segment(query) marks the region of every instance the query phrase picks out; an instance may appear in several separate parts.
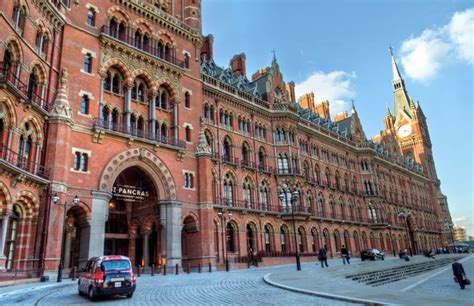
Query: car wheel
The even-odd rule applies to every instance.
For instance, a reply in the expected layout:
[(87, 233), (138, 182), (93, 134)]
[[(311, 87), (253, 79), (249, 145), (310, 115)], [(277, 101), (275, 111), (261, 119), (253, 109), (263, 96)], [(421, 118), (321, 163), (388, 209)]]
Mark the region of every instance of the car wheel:
[(89, 297), (91, 301), (95, 301), (96, 297), (96, 295), (95, 295), (92, 287), (90, 287), (88, 293)]
[(132, 298), (133, 296), (133, 292), (131, 293), (126, 294), (127, 299), (128, 298)]
[(78, 289), (78, 293), (81, 297), (82, 296), (84, 295), (79, 286)]
[(384, 256), (383, 257), (382, 255), (381, 260), (384, 260)]
[(361, 261), (365, 261), (365, 258), (363, 257), (361, 257)]

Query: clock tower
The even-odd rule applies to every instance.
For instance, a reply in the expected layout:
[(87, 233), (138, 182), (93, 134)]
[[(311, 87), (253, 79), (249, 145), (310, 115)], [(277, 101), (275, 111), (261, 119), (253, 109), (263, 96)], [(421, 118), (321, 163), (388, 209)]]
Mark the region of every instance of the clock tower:
[(415, 106), (413, 101), (408, 94), (403, 80), (400, 73), (391, 49), (390, 47), (392, 72), (392, 86), (394, 98), (394, 128), (402, 156), (411, 158), (415, 161), (423, 166), (423, 171), (432, 179), (437, 179), (431, 148), (431, 143), (425, 117), (419, 104)]

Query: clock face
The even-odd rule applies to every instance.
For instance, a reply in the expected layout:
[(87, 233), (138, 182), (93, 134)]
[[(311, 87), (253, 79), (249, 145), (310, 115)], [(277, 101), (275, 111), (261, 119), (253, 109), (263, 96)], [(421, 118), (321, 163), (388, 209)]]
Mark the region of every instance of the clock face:
[(401, 137), (406, 137), (410, 135), (412, 131), (412, 129), (410, 125), (406, 124), (404, 125), (402, 125), (398, 130), (398, 135)]

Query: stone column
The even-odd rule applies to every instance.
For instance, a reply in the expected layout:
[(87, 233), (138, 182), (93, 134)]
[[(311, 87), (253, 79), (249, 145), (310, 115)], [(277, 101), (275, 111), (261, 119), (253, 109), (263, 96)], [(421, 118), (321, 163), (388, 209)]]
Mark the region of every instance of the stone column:
[(124, 118), (124, 123), (127, 128), (127, 131), (130, 131), (130, 127), (131, 111), (131, 86), (127, 86), (125, 95), (124, 112), (125, 117)]
[(92, 210), (90, 224), (89, 247), (88, 251), (89, 251), (88, 257), (97, 256), (102, 256), (104, 252), (105, 228), (105, 223), (108, 218), (108, 207), (109, 201), (112, 195), (108, 192), (98, 191), (92, 191)]
[(146, 230), (142, 233), (142, 238), (143, 240), (142, 244), (143, 264), (143, 268), (146, 269), (149, 265), (149, 247), (148, 243), (149, 241), (149, 237), (150, 231)]
[(0, 236), (0, 271), (4, 270), (7, 268), (5, 267), (6, 261), (6, 256), (4, 255), (5, 251), (6, 240), (8, 221), (8, 215), (4, 215), (2, 221), (1, 231)]
[(149, 126), (150, 132), (153, 137), (155, 137), (156, 121), (156, 105), (157, 95), (155, 94), (153, 94), (150, 102), (149, 117)]
[(179, 139), (179, 123), (178, 108), (178, 104), (176, 103), (174, 103), (173, 110), (173, 118), (174, 128), (173, 126), (174, 139)]
[(99, 116), (100, 120), (103, 120), (103, 111), (104, 103), (103, 99), (104, 95), (104, 80), (105, 79), (101, 78), (100, 83), (99, 104)]
[(66, 227), (65, 232), (66, 230), (65, 236), (66, 234), (65, 239), (64, 243), (65, 243), (63, 258), (64, 258), (64, 267), (65, 269), (69, 269), (71, 257), (71, 240), (72, 232), (74, 231), (74, 227), (66, 223)]
[(160, 210), (160, 222), (164, 229), (165, 234), (164, 235), (166, 240), (164, 242), (162, 239), (162, 245), (166, 245), (167, 268), (170, 269), (174, 267), (177, 264), (181, 266), (181, 232), (182, 228), (181, 219), (181, 202), (174, 200), (164, 200), (159, 202)]

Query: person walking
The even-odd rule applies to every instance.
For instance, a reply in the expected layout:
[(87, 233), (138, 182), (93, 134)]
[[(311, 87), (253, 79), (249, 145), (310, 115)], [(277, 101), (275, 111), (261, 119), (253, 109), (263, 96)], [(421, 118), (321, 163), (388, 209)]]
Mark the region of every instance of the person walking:
[(321, 263), (321, 267), (324, 268), (323, 262), (327, 268), (328, 267), (327, 258), (327, 253), (325, 249), (326, 248), (320, 248), (318, 255), (318, 258)]
[(458, 284), (460, 285), (461, 289), (465, 289), (465, 284), (464, 279), (466, 276), (464, 269), (461, 263), (460, 263), (456, 261), (452, 264), (452, 267), (454, 276), (457, 280)]
[(349, 263), (350, 265), (350, 258), (348, 249), (344, 246), (346, 245), (342, 245), (341, 251), (341, 255), (343, 260), (343, 264), (345, 265), (347, 260), (348, 265)]

